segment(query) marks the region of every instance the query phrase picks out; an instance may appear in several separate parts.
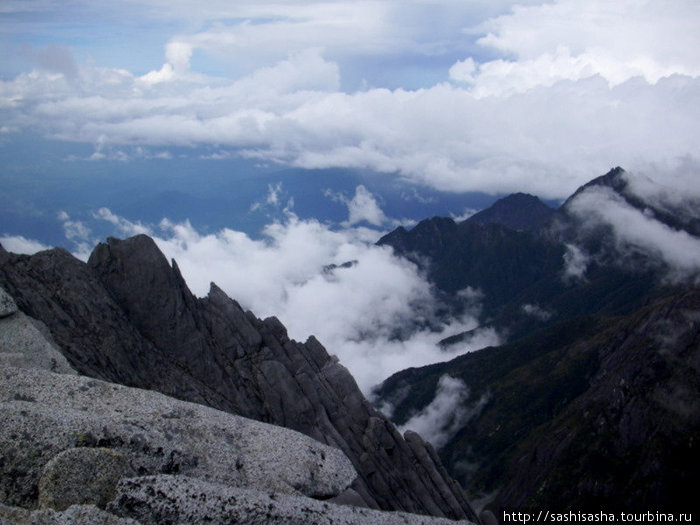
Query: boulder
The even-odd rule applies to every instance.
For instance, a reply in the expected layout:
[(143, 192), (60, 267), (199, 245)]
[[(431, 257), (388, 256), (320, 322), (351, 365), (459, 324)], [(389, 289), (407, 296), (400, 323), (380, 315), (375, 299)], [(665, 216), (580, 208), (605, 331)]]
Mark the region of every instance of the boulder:
[[(77, 374), (52, 340), (49, 331), (41, 322), (31, 318), (20, 311), (15, 312), (0, 318), (0, 365), (29, 368), (40, 368), (59, 373), (72, 374)], [(12, 298), (5, 293), (6, 297)]]
[(0, 319), (11, 315), (17, 312), (17, 307), (15, 303), (13, 298), (3, 289), (5, 288), (0, 287)]
[(39, 507), (62, 511), (75, 504), (92, 504), (102, 508), (114, 498), (116, 486), (120, 479), (128, 473), (127, 461), (122, 453), (106, 448), (81, 448), (68, 449), (58, 454), (45, 465), (39, 483)]
[(443, 518), (437, 518), (399, 512), (389, 512), (349, 506), (342, 506), (292, 495), (263, 492), (225, 486), (183, 476), (159, 475), (125, 479), (118, 484), (116, 498), (109, 504), (108, 510), (116, 515), (136, 519), (144, 525), (168, 523), (173, 524), (244, 523), (274, 523), (292, 525), (451, 525), (471, 522), (457, 522)]
[(322, 444), (298, 432), (236, 416), (196, 404), (179, 401), (158, 393), (126, 387), (81, 376), (57, 374), (37, 369), (1, 368), (0, 373), (0, 468), (0, 500), (7, 504), (28, 507), (36, 506), (39, 478), (46, 464), (59, 453), (79, 446), (109, 448), (124, 455), (129, 468), (139, 474), (176, 473), (233, 486), (303, 495), (318, 498), (330, 498), (342, 493), (357, 476), (352, 464), (340, 450)]

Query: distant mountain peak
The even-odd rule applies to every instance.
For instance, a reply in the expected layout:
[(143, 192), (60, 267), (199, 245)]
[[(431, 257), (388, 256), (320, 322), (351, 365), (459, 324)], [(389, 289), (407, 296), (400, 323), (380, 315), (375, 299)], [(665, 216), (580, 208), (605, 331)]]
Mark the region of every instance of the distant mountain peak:
[(612, 169), (604, 175), (598, 176), (580, 187), (568, 198), (566, 200), (562, 206), (563, 209), (578, 196), (583, 192), (594, 187), (607, 187), (619, 194), (624, 196), (627, 187), (629, 183), (629, 173), (619, 166)]
[(464, 222), (482, 225), (491, 224), (499, 224), (515, 230), (534, 230), (539, 228), (551, 218), (555, 211), (541, 201), (538, 197), (524, 193), (514, 193), (495, 202), (492, 206), (473, 215)]

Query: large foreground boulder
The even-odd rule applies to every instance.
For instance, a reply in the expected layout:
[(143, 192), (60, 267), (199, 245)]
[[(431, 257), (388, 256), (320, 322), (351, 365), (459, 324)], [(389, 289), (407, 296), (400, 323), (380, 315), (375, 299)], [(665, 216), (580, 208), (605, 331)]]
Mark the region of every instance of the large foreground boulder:
[(164, 523), (188, 525), (218, 523), (310, 525), (457, 525), (454, 521), (442, 518), (437, 518), (399, 512), (386, 512), (351, 506), (342, 506), (286, 494), (277, 494), (224, 486), (182, 476), (160, 475), (122, 480), (117, 489), (117, 495), (107, 509), (117, 515), (136, 519), (144, 525), (158, 525)]
[(119, 525), (140, 525), (138, 521), (128, 518), (122, 518), (100, 509), (94, 505), (74, 505), (64, 511), (57, 511), (53, 509), (41, 509), (32, 511), (16, 507), (9, 507), (0, 503), (0, 524), (5, 525)]
[(0, 286), (0, 365), (36, 368), (42, 368), (56, 372), (74, 374), (78, 373), (70, 365), (57, 346), (51, 339), (49, 329), (41, 322), (26, 315), (18, 309), (13, 298)]
[(36, 369), (2, 368), (0, 372), (0, 465), (0, 502), (28, 508), (36, 507), (40, 475), (49, 461), (60, 453), (79, 446), (108, 448), (123, 454), (130, 470), (140, 475), (166, 473), (181, 474), (237, 487), (302, 495), (318, 498), (330, 498), (343, 492), (356, 477), (355, 469), (342, 452), (294, 431), (221, 412), (201, 405), (175, 400), (161, 394), (104, 382), (81, 376), (58, 374)]

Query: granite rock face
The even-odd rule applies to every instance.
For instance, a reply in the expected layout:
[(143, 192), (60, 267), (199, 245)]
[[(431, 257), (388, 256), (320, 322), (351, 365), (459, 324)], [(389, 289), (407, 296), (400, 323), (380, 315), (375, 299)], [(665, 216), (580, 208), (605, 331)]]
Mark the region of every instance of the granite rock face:
[(40, 322), (27, 316), (23, 312), (17, 310), (11, 297), (0, 286), (0, 301), (3, 305), (1, 309), (6, 315), (0, 315), (0, 365), (39, 368), (45, 369), (60, 373), (77, 373), (69, 364), (56, 344), (52, 342), (47, 327)]
[(9, 507), (0, 503), (0, 524), (5, 525), (91, 525), (95, 524), (106, 525), (140, 525), (138, 521), (128, 518), (121, 518), (92, 505), (74, 505), (63, 511), (57, 511), (53, 509), (41, 509), (32, 511), (16, 507)]
[[(17, 368), (0, 362), (0, 524), (55, 525), (128, 525), (174, 523), (358, 524), (373, 523), (420, 525), (456, 523), (450, 520), (397, 512), (390, 513), (320, 500), (343, 499), (356, 492), (347, 488), (357, 475), (344, 453), (292, 430), (251, 420), (152, 392), (75, 375), (73, 370), (58, 375), (25, 358)], [(24, 330), (4, 334), (7, 347), (20, 351), (31, 348), (23, 338), (36, 342), (37, 335)]]
[[(0, 250), (0, 281), (23, 312), (44, 322), (72, 366), (80, 373), (103, 380), (153, 390), (230, 413), (296, 430), (345, 453), (359, 475), (350, 488), (338, 496), (338, 501), (360, 504), (372, 508), (478, 521), (459, 486), (442, 467), (432, 447), (416, 435), (406, 441), (383, 415), (371, 408), (349, 373), (313, 336), (303, 344), (290, 339), (279, 319), (257, 319), (213, 284), (207, 297), (199, 299), (191, 294), (174, 262), (170, 265), (151, 239), (143, 235), (122, 241), (113, 239), (97, 247), (86, 265), (59, 248), (28, 256), (13, 255)], [(97, 427), (89, 432), (99, 440), (104, 438)]]
[(126, 457), (121, 453), (109, 448), (96, 448), (80, 447), (65, 450), (52, 458), (44, 467), (39, 483), (39, 506), (43, 508), (52, 508), (60, 511), (65, 510), (73, 505), (91, 504), (103, 508), (114, 499), (117, 483), (129, 473)]
[[(80, 463), (109, 463), (111, 471), (118, 470), (116, 458), (105, 458), (105, 452), (76, 451), (74, 447), (97, 447), (110, 449), (110, 454), (120, 454), (128, 459), (123, 471), (142, 475), (164, 473), (174, 473), (211, 480), (231, 486), (325, 498), (336, 496), (345, 490), (357, 475), (343, 453), (297, 432), (244, 418), (192, 403), (178, 401), (161, 394), (78, 376), (58, 374), (36, 369), (8, 368), (0, 369), (0, 449), (4, 458), (0, 467), (0, 500), (12, 505), (30, 508), (36, 505), (38, 487), (40, 502), (61, 510), (66, 507), (61, 501), (71, 502), (71, 496), (41, 496), (42, 487), (60, 487), (53, 491), (63, 494), (79, 491), (86, 474), (80, 474)], [(62, 485), (73, 480), (77, 485), (61, 489), (60, 477), (69, 474), (56, 472), (61, 468), (75, 471)], [(71, 466), (66, 463), (65, 454), (74, 457)]]
[(117, 495), (107, 508), (115, 515), (136, 519), (145, 525), (158, 525), (162, 523), (181, 524), (236, 523), (275, 523), (291, 525), (455, 525), (454, 520), (414, 515), (398, 512), (391, 513), (350, 506), (341, 506), (291, 495), (255, 491), (225, 486), (183, 476), (157, 475), (122, 480), (117, 488)]

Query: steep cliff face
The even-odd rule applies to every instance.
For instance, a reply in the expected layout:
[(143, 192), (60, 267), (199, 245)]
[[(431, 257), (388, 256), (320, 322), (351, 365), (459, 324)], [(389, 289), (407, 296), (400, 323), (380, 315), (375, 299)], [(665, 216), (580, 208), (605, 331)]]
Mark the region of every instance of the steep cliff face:
[(21, 310), (45, 323), (72, 366), (81, 373), (109, 381), (156, 390), (169, 395), (247, 417), (291, 428), (344, 451), (359, 474), (355, 484), (338, 499), (385, 510), (398, 510), (456, 518), (476, 519), (458, 484), (446, 473), (433, 449), (413, 433), (403, 438), (385, 417), (371, 408), (350, 375), (313, 337), (303, 344), (289, 339), (283, 326), (275, 317), (261, 320), (243, 309), (213, 284), (207, 297), (199, 300), (190, 293), (175, 263), (171, 266), (149, 237), (139, 236), (124, 241), (112, 239), (96, 248), (86, 265), (59, 248), (29, 256), (17, 256), (0, 250), (0, 282), (15, 299)]

